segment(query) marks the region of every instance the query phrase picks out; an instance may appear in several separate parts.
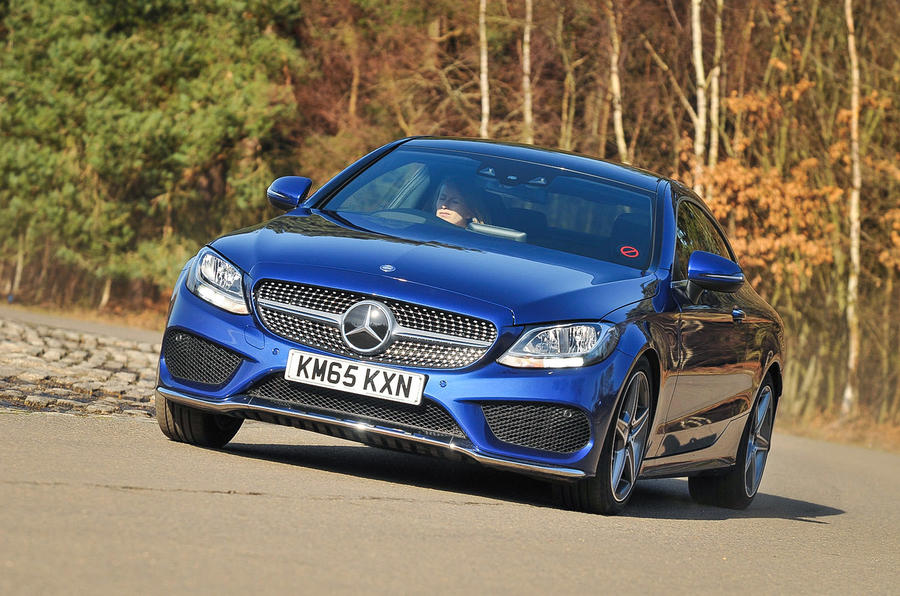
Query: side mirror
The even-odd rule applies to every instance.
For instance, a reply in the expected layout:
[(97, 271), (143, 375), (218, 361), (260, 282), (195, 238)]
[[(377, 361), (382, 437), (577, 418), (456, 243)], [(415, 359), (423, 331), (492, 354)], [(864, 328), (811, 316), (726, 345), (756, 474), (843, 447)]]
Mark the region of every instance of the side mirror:
[[(744, 282), (744, 275), (739, 265), (728, 259), (708, 252), (700, 251), (694, 251), (689, 258), (687, 275), (689, 283), (689, 294), (699, 294), (702, 289), (719, 292), (732, 293), (738, 291)], [(690, 286), (695, 286), (696, 290), (692, 291)], [(693, 295), (692, 300), (697, 299)]]
[(279, 209), (287, 211), (296, 208), (309, 192), (312, 182), (309, 178), (296, 176), (285, 176), (277, 179), (267, 188), (267, 196), (270, 204)]

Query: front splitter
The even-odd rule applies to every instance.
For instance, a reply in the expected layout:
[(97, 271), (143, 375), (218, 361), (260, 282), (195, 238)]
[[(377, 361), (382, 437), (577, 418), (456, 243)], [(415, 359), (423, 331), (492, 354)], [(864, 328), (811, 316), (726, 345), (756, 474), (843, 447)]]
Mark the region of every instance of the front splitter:
[(450, 454), (461, 455), (489, 467), (506, 470), (543, 478), (576, 480), (587, 476), (584, 471), (572, 468), (539, 464), (489, 455), (479, 452), (468, 440), (453, 438), (446, 441), (403, 430), (383, 427), (359, 421), (342, 419), (331, 415), (294, 410), (269, 403), (261, 403), (258, 398), (242, 394), (219, 400), (204, 398), (162, 387), (156, 387), (157, 396), (190, 407), (221, 414), (238, 414), (244, 412), (255, 412), (290, 418), (347, 430), (361, 442), (366, 442), (367, 435), (415, 443), (436, 450), (442, 450)]

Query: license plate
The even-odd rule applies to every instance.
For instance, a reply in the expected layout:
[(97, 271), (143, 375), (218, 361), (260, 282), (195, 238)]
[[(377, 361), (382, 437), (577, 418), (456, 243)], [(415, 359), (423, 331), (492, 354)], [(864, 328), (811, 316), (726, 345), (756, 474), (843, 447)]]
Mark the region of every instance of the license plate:
[(425, 383), (425, 374), (411, 373), (390, 368), (309, 353), (298, 350), (290, 350), (284, 376), (286, 380), (333, 389), (376, 398), (416, 405), (420, 404)]

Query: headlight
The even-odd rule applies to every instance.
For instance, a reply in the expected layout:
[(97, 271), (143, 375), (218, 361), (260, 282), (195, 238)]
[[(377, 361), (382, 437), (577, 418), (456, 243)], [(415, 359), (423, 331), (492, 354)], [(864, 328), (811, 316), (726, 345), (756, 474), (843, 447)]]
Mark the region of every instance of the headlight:
[(208, 248), (204, 248), (198, 254), (190, 270), (187, 281), (188, 289), (202, 299), (229, 312), (237, 314), (249, 314), (243, 290), (241, 270)]
[(584, 366), (598, 362), (608, 357), (616, 346), (619, 336), (616, 326), (604, 323), (578, 323), (532, 329), (523, 335), (497, 362), (508, 366), (528, 368), (563, 368)]

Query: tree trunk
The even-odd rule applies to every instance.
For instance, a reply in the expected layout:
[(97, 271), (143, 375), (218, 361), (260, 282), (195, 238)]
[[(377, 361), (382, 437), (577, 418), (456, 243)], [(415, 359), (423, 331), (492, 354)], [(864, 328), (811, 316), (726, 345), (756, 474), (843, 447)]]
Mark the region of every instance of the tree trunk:
[(479, 11), (479, 38), (480, 60), (480, 77), (481, 109), (480, 136), (483, 138), (489, 138), (490, 99), (489, 94), (488, 71), (487, 39), (486, 34), (486, 0), (480, 0)]
[(45, 244), (41, 261), (40, 273), (35, 286), (35, 302), (41, 302), (44, 298), (48, 275), (51, 268), (52, 238), (48, 235), (45, 240)]
[(423, 68), (426, 72), (432, 72), (438, 70), (438, 56), (439, 52), (438, 39), (440, 37), (441, 25), (441, 20), (439, 16), (429, 21), (427, 27), (427, 38), (424, 51)]
[(693, 48), (692, 57), (695, 72), (696, 86), (696, 115), (694, 141), (694, 180), (693, 187), (696, 192), (702, 194), (703, 190), (702, 182), (705, 147), (707, 115), (707, 100), (706, 95), (707, 85), (702, 53), (701, 0), (691, 0), (692, 44)]
[(710, 74), (710, 103), (709, 114), (710, 126), (709, 139), (708, 166), (711, 170), (716, 166), (718, 157), (720, 102), (720, 80), (722, 69), (721, 63), (723, 51), (722, 15), (724, 0), (716, 0), (715, 33), (715, 49), (713, 69)]
[(351, 23), (347, 23), (345, 30), (345, 41), (350, 54), (351, 64), (351, 81), (348, 105), (348, 115), (351, 127), (355, 125), (357, 117), (357, 109), (360, 80), (360, 65), (359, 46), (355, 26)]
[(586, 153), (596, 152), (596, 147), (598, 139), (600, 103), (601, 99), (601, 86), (595, 73), (589, 92), (585, 100), (584, 117), (584, 126), (587, 131), (587, 137), (581, 150)]
[(24, 266), (25, 258), (25, 232), (20, 232), (18, 239), (18, 243), (15, 270), (12, 285), (11, 294), (15, 297), (17, 297), (20, 289)]
[(891, 310), (894, 287), (893, 281), (894, 275), (894, 267), (887, 267), (885, 286), (885, 297), (881, 313), (882, 335), (879, 341), (879, 345), (881, 353), (881, 378), (885, 388), (878, 392), (881, 396), (881, 404), (874, 404), (879, 408), (878, 419), (879, 424), (886, 422), (889, 411), (890, 399), (887, 389), (890, 383), (891, 375), (891, 334), (893, 321), (891, 317)]
[(847, 37), (851, 69), (851, 144), (852, 186), (850, 194), (849, 222), (850, 228), (850, 271), (848, 276), (846, 318), (848, 327), (848, 341), (847, 379), (841, 406), (841, 414), (846, 417), (856, 411), (858, 398), (858, 368), (860, 341), (858, 310), (858, 289), (860, 266), (860, 202), (861, 174), (859, 141), (860, 77), (851, 0), (845, 0), (845, 14), (848, 32)]
[(575, 74), (575, 69), (583, 62), (584, 57), (573, 61), (564, 33), (564, 12), (561, 5), (557, 14), (557, 20), (555, 38), (560, 54), (565, 74), (563, 84), (563, 93), (560, 110), (560, 131), (558, 147), (564, 150), (572, 150), (574, 146), (574, 122), (576, 109), (577, 93)]
[[(751, 8), (741, 35), (741, 53), (737, 68), (736, 87), (737, 97), (744, 97), (747, 67), (751, 47), (752, 34), (755, 24), (755, 8)], [(744, 115), (743, 111), (738, 111), (734, 117), (733, 131), (731, 143), (732, 147), (738, 145), (743, 136), (743, 119)]]
[(620, 49), (621, 43), (617, 25), (617, 15), (612, 0), (607, 0), (604, 6), (608, 21), (611, 47), (610, 56), (610, 88), (612, 95), (613, 121), (614, 132), (620, 161), (629, 164), (627, 144), (625, 138), (623, 123), (621, 82), (619, 74)]
[(522, 138), (524, 143), (530, 144), (534, 144), (533, 118), (531, 76), (531, 34), (533, 23), (533, 0), (526, 0), (525, 4), (526, 9), (522, 48), (522, 80), (523, 102), (523, 133)]
[(598, 149), (598, 155), (601, 159), (605, 159), (606, 155), (606, 148), (608, 132), (611, 100), (611, 96), (608, 92), (603, 96), (600, 118)]
[(101, 299), (99, 304), (98, 309), (102, 311), (106, 308), (109, 302), (111, 293), (112, 277), (106, 277), (104, 284)]

